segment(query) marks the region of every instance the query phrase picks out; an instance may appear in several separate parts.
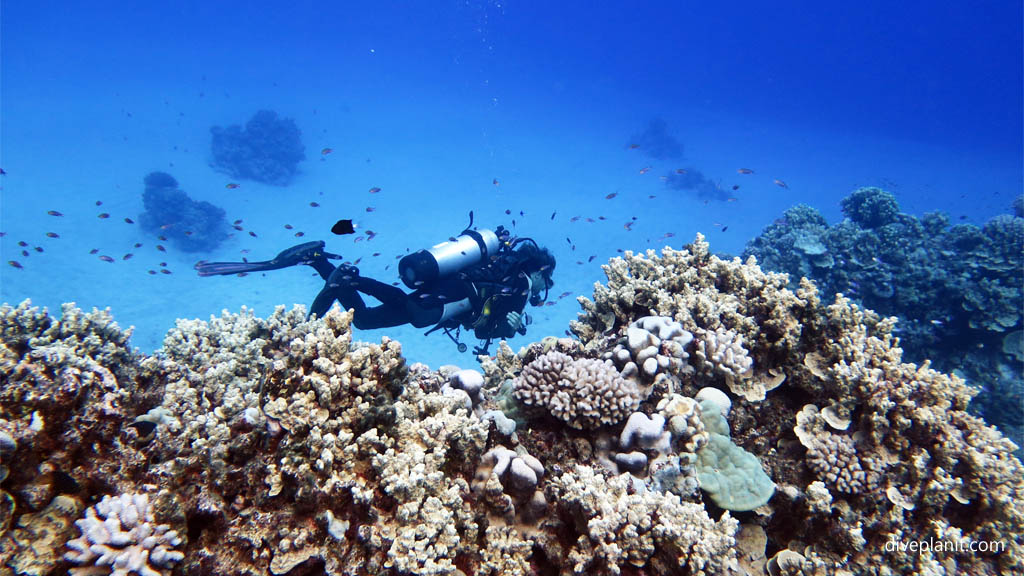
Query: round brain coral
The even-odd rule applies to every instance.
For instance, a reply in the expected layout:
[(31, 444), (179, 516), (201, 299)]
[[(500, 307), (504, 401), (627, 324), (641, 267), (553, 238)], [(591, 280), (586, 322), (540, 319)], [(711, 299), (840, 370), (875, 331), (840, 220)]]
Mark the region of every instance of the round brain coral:
[(578, 429), (591, 429), (620, 422), (636, 409), (641, 400), (641, 392), (634, 381), (623, 379), (610, 360), (576, 359), (557, 351), (550, 351), (527, 365), (514, 383), (514, 395), (526, 405), (543, 407), (553, 416)]

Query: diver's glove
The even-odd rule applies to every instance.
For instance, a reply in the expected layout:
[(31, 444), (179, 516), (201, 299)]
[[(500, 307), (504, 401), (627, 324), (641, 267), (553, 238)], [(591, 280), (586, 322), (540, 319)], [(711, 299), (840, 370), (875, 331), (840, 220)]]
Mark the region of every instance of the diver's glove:
[(526, 335), (526, 328), (525, 315), (514, 311), (512, 311), (507, 314), (507, 321), (512, 330), (522, 335)]

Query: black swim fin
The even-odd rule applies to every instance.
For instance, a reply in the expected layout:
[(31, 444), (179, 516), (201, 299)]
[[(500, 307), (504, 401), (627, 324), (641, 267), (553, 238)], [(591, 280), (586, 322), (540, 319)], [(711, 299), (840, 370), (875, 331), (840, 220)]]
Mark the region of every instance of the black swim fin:
[(324, 252), (325, 241), (313, 241), (291, 247), (281, 252), (270, 261), (246, 262), (212, 262), (200, 261), (194, 267), (200, 276), (225, 275), (232, 275), (247, 272), (274, 270), (301, 264), (312, 264), (319, 259), (337, 259), (341, 256)]

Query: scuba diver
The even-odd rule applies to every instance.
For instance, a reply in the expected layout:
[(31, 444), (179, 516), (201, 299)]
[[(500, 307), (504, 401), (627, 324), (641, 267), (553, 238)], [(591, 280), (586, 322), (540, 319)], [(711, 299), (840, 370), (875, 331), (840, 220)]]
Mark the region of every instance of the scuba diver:
[[(361, 275), (357, 267), (347, 264), (334, 265), (329, 261), (342, 256), (324, 252), (324, 241), (303, 243), (283, 251), (271, 260), (259, 262), (200, 262), (194, 265), (200, 276), (227, 275), (283, 268), (302, 264), (312, 266), (326, 282), (311, 305), (310, 314), (322, 317), (336, 300), (346, 309), (354, 309), (353, 324), (360, 329), (373, 329), (409, 324), (417, 328), (433, 326), (426, 334), (442, 329), (463, 353), (468, 347), (458, 339), (462, 329), (471, 330), (482, 343), (473, 349), (475, 354), (487, 354), (491, 340), (523, 335), (531, 319), (524, 311), (527, 302), (536, 307), (544, 305), (553, 284), (552, 275), (556, 263), (553, 255), (530, 238), (514, 237), (501, 225), (495, 231), (473, 228), (473, 215), (470, 211), (470, 224), (457, 238), (405, 256), (399, 261), (399, 275), (411, 292)], [(370, 307), (363, 301), (362, 293), (376, 298), (381, 304)]]

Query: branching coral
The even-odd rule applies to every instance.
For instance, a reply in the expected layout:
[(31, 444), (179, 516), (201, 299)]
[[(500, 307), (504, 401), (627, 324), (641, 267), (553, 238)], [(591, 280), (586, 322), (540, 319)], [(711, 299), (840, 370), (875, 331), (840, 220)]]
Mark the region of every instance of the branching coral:
[(738, 523), (726, 514), (719, 522), (712, 521), (700, 505), (681, 502), (677, 495), (650, 491), (634, 492), (626, 475), (607, 478), (587, 466), (579, 466), (575, 470), (553, 478), (549, 485), (549, 500), (560, 502), (571, 514), (575, 525), (565, 527), (580, 534), (565, 558), (569, 564), (566, 568), (577, 574), (621, 574), (624, 568), (649, 566), (657, 573), (713, 574), (735, 565), (734, 538)]
[(71, 549), (64, 557), (80, 567), (69, 570), (72, 576), (96, 575), (109, 572), (113, 576), (166, 576), (175, 565), (183, 559), (184, 553), (173, 549), (183, 542), (167, 524), (157, 524), (147, 494), (123, 494), (118, 497), (105, 496), (100, 502), (86, 510), (86, 518), (76, 521), (82, 535), (69, 541), (67, 545)]
[(543, 407), (553, 416), (576, 428), (594, 428), (622, 421), (635, 409), (640, 400), (640, 392), (635, 382), (623, 379), (611, 362), (591, 359), (574, 359), (563, 353), (551, 351), (524, 367), (522, 374), (515, 382), (515, 396), (527, 405)]

